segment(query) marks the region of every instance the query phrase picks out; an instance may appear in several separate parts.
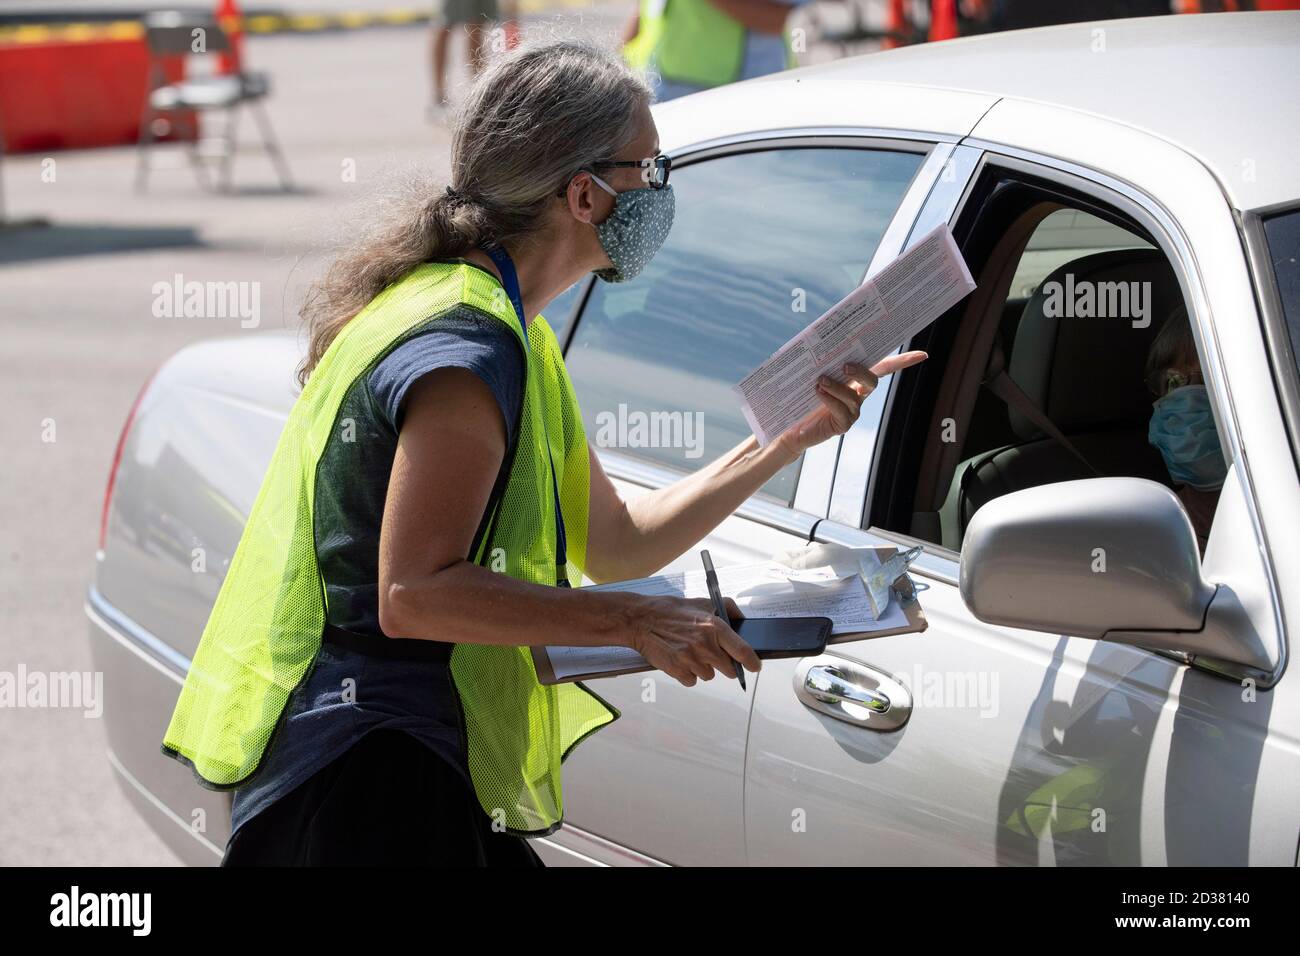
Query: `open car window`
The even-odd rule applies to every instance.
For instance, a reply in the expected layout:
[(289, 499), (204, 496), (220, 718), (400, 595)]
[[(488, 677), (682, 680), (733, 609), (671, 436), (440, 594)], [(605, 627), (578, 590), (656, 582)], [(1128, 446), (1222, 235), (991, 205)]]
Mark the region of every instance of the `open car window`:
[[(1048, 213), (1042, 203), (1028, 204), (984, 245), (984, 260), (969, 264), (985, 288), (1006, 289), (978, 315), (959, 309), (934, 330), (930, 375), (901, 408), (894, 408), (889, 428), (917, 429), (917, 416), (931, 426), (910, 447), (895, 442), (901, 473), (891, 477), (894, 495), (909, 484), (916, 490), (910, 508), (867, 512), (877, 526), (959, 551), (970, 519), (989, 500), (1026, 488), (1104, 475), (1141, 477), (1164, 484), (1179, 495), (1204, 546), (1212, 518), (1225, 466), (1200, 373), (1199, 357), (1175, 274), (1164, 254), (1142, 235), (1081, 209), (1058, 208)], [(1184, 461), (1187, 451), (1189, 430), (1194, 430), (1198, 462)]]

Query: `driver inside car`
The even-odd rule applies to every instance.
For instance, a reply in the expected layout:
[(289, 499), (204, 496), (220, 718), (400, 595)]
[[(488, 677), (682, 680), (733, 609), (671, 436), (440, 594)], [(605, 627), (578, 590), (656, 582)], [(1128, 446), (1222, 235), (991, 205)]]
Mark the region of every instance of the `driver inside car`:
[(1185, 306), (1179, 305), (1168, 317), (1151, 345), (1147, 359), (1147, 385), (1156, 396), (1148, 433), (1149, 442), (1160, 451), (1176, 491), (1190, 518), (1203, 554), (1227, 468)]

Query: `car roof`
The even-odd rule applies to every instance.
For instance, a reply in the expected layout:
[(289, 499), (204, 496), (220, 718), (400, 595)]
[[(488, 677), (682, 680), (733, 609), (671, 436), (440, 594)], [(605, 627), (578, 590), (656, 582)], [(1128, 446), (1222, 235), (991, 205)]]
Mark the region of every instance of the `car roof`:
[(825, 90), (840, 86), (888, 94), (890, 86), (912, 102), (921, 91), (949, 92), (968, 108), (935, 121), (918, 113), (910, 129), (965, 133), (960, 121), (1002, 98), (1025, 100), (1080, 111), (1136, 128), (1174, 144), (1200, 159), (1217, 177), (1235, 207), (1247, 209), (1300, 199), (1300, 108), (1296, 80), (1300, 56), (1300, 11), (1165, 16), (1110, 20), (997, 33), (868, 54), (764, 77), (731, 87), (764, 98), (781, 99), (799, 85)]

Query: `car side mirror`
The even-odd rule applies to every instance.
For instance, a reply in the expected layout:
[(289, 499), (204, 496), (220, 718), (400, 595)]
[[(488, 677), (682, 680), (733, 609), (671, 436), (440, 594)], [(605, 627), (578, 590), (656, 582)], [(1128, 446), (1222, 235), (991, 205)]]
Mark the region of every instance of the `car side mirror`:
[(960, 566), (960, 594), (971, 614), (985, 623), (1184, 652), (1265, 670), (1272, 665), (1231, 590), (1204, 580), (1195, 533), (1177, 497), (1162, 484), (1131, 477), (1107, 477), (1048, 484), (1003, 495), (978, 509), (964, 537)]

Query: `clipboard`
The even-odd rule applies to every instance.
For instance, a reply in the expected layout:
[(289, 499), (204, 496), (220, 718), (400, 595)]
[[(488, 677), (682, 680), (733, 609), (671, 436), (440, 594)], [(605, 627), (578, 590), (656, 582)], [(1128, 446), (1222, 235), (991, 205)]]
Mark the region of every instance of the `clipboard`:
[[(828, 645), (873, 639), (907, 633), (921, 633), (928, 629), (928, 621), (918, 600), (918, 589), (906, 570), (892, 583), (891, 588), (907, 621), (907, 625), (903, 627), (844, 634), (831, 636)], [(875, 548), (884, 561), (895, 555), (899, 549), (891, 546)]]
[(539, 684), (546, 686), (622, 676), (630, 674), (655, 671), (656, 669), (640, 661), (625, 668), (599, 670), (585, 673), (567, 674), (563, 677), (556, 677), (550, 658), (545, 646), (534, 646), (530, 648), (534, 667)]
[[(616, 653), (625, 653), (630, 659), (627, 667), (600, 666), (594, 670), (567, 672), (562, 676), (557, 678), (547, 646), (532, 646), (530, 651), (538, 682), (544, 686), (585, 681), (638, 673), (652, 672), (656, 670), (629, 648), (617, 648)], [(928, 627), (928, 622), (920, 605), (915, 584), (905, 570), (895, 581), (891, 587), (907, 622), (904, 626), (835, 635), (828, 637), (827, 646), (851, 642), (925, 631)], [(882, 560), (887, 560), (897, 552), (897, 548), (890, 546), (875, 548)], [(593, 657), (605, 655), (611, 648), (590, 648)]]

